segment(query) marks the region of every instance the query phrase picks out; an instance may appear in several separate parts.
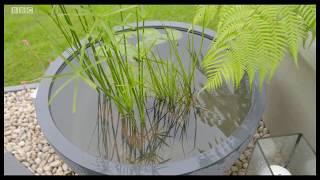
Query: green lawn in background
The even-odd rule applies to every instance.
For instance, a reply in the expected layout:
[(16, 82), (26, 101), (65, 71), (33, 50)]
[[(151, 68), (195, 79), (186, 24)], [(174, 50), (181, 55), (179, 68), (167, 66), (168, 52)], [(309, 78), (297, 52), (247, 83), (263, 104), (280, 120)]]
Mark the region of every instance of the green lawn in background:
[[(54, 60), (63, 50), (67, 48), (67, 44), (62, 35), (53, 22), (47, 15), (40, 10), (40, 8), (46, 9), (50, 9), (50, 6), (38, 5), (33, 5), (33, 14), (11, 14), (11, 9), (13, 5), (5, 5), (4, 14), (4, 86), (19, 85), (23, 81), (30, 81), (41, 77), (48, 66), (49, 62)], [(162, 20), (188, 22), (191, 22), (195, 13), (196, 6), (190, 5), (150, 5), (144, 6), (148, 16), (148, 20)], [(107, 13), (114, 9), (119, 8), (119, 5), (101, 5), (97, 6), (92, 6), (95, 12), (100, 13)], [(23, 43), (24, 39), (29, 42), (30, 46), (26, 47)], [(112, 16), (113, 20), (117, 20), (118, 16)], [(52, 47), (58, 45), (59, 48), (54, 48)]]

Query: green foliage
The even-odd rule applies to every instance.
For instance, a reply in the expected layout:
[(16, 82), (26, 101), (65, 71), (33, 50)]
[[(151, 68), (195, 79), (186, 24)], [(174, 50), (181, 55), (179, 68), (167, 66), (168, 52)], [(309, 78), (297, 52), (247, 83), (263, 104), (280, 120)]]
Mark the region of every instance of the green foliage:
[[(74, 54), (79, 63), (78, 68), (67, 60), (64, 61), (73, 69), (73, 76), (51, 97), (50, 102), (60, 90), (74, 79), (78, 80), (79, 78), (98, 91), (104, 93), (106, 97), (111, 98), (116, 105), (120, 113), (132, 120), (134, 116), (133, 111), (134, 107), (137, 106), (139, 110), (139, 114), (143, 120), (144, 112), (143, 89), (138, 89), (141, 88), (138, 78), (136, 79), (130, 67), (123, 59), (120, 51), (119, 45), (116, 41), (114, 33), (110, 25), (94, 14), (91, 10), (89, 6), (78, 8), (72, 8), (68, 11), (65, 6), (53, 6), (52, 12), (48, 13), (59, 29), (64, 36), (69, 45), (74, 48), (75, 52)], [(85, 34), (85, 39), (93, 52), (93, 60), (90, 58), (85, 46), (81, 44), (80, 39), (81, 33)], [(82, 25), (82, 29), (75, 29), (73, 25), (72, 15), (74, 15)], [(100, 55), (97, 51), (96, 46), (97, 41), (101, 41), (104, 43), (100, 47)], [(131, 7), (116, 10), (121, 13)], [(76, 98), (74, 98), (74, 106), (73, 110), (75, 111)], [(106, 66), (102, 66), (102, 62), (108, 65)], [(75, 87), (75, 93), (77, 93), (77, 87)], [(138, 69), (141, 71), (144, 69)]]
[[(103, 14), (98, 14), (89, 6), (53, 6), (52, 11), (47, 11), (66, 41), (75, 51), (74, 55), (80, 66), (76, 66), (67, 60), (64, 61), (73, 69), (71, 76), (51, 97), (50, 102), (69, 83), (75, 80), (73, 111), (75, 111), (76, 99), (78, 91), (78, 81), (81, 80), (93, 88), (102, 93), (115, 104), (120, 114), (138, 127), (136, 116), (140, 121), (141, 130), (145, 124), (146, 103), (149, 97), (153, 97), (160, 102), (165, 103), (174, 111), (174, 107), (187, 107), (193, 103), (193, 83), (196, 67), (203, 43), (203, 35), (199, 52), (195, 52), (193, 37), (189, 45), (188, 52), (191, 58), (189, 69), (185, 68), (182, 57), (178, 51), (177, 40), (181, 37), (181, 33), (166, 28), (162, 34), (158, 30), (145, 28), (133, 28), (132, 31), (114, 32), (113, 25), (123, 26), (129, 24), (129, 19), (133, 19), (137, 26), (139, 21), (144, 23), (149, 14), (140, 6), (125, 6)], [(217, 35), (202, 62), (202, 67), (208, 78), (208, 82), (203, 88), (212, 89), (217, 88), (222, 85), (224, 81), (232, 82), (235, 87), (239, 86), (243, 76), (247, 73), (251, 86), (258, 72), (261, 88), (265, 77), (271, 77), (284, 54), (289, 50), (297, 65), (298, 46), (301, 39), (306, 39), (308, 31), (312, 32), (315, 39), (315, 6), (209, 6), (205, 6), (199, 6), (193, 24), (201, 23), (202, 27), (214, 24), (217, 28)], [(153, 51), (153, 47), (164, 42), (168, 43), (170, 51), (167, 59), (162, 59)], [(80, 42), (83, 36), (92, 51), (93, 57), (89, 58), (87, 47)], [(116, 23), (109, 17), (114, 15), (120, 17)], [(136, 39), (137, 43), (135, 44), (129, 42), (130, 37)], [(77, 21), (82, 26), (75, 26)]]
[[(63, 35), (55, 25), (55, 23), (43, 12), (46, 11), (51, 12), (51, 5), (32, 5), (34, 10), (33, 14), (24, 15), (11, 13), (11, 7), (16, 6), (13, 4), (11, 5), (4, 5), (4, 85), (7, 86), (18, 85), (23, 81), (27, 83), (35, 82), (39, 82), (41, 78), (51, 62), (62, 52), (70, 46), (64, 41)], [(194, 5), (144, 5), (147, 17), (151, 20), (177, 21), (184, 22), (191, 22), (194, 15), (196, 6)], [(112, 22), (111, 27), (115, 24), (120, 24), (120, 18), (119, 13), (108, 16), (105, 15), (119, 9), (119, 5), (91, 5), (93, 10), (98, 16)], [(134, 21), (134, 9), (129, 9), (125, 16), (130, 13), (132, 14), (128, 18), (124, 18), (124, 22), (129, 23)], [(81, 29), (81, 23), (75, 16), (71, 16), (71, 19), (74, 19), (73, 24), (76, 28)], [(28, 40), (36, 55), (22, 44), (22, 40)], [(66, 8), (77, 6), (79, 7), (79, 5), (67, 5)], [(79, 13), (84, 14), (83, 10), (79, 10)], [(123, 5), (123, 7), (131, 7), (128, 5)], [(31, 68), (33, 72), (29, 72)], [(76, 12), (69, 12), (73, 14)]]
[(208, 89), (212, 89), (220, 87), (224, 81), (233, 83), (234, 87), (238, 87), (241, 80), (246, 72), (248, 75), (251, 88), (256, 72), (259, 76), (260, 88), (265, 78), (271, 79), (279, 63), (282, 59), (285, 53), (289, 51), (297, 65), (298, 58), (297, 58), (300, 39), (305, 41), (310, 30), (315, 40), (316, 34), (316, 9), (314, 5), (260, 5), (214, 6), (200, 6), (194, 19), (194, 23), (204, 22), (204, 26), (213, 20), (219, 22), (216, 31), (216, 36), (202, 63), (202, 67), (207, 74), (208, 80), (204, 88)]
[[(169, 110), (173, 112), (184, 107), (191, 105), (194, 73), (196, 66), (196, 58), (192, 57), (193, 61), (191, 68), (187, 70), (184, 65), (178, 49), (177, 40), (183, 36), (180, 31), (169, 29), (164, 29), (164, 34), (155, 29), (141, 28), (134, 28), (125, 31), (123, 26), (127, 24), (128, 17), (135, 16), (136, 27), (141, 20), (143, 25), (146, 15), (144, 11), (140, 6), (128, 6), (124, 7), (120, 6), (117, 10), (109, 12), (105, 15), (98, 15), (92, 12), (91, 6), (69, 7), (61, 6), (53, 6), (51, 12), (47, 12), (61, 32), (69, 46), (73, 48), (73, 52), (70, 52), (79, 65), (74, 64), (65, 58), (64, 62), (72, 68), (71, 77), (60, 86), (50, 98), (49, 103), (71, 82), (75, 81), (73, 101), (73, 111), (76, 111), (76, 102), (78, 91), (78, 81), (81, 80), (111, 101), (116, 107), (121, 116), (122, 120), (126, 119), (131, 125), (129, 126), (138, 132), (139, 124), (141, 133), (146, 125), (145, 122), (146, 105), (150, 97), (168, 106)], [(161, 59), (155, 51), (154, 46), (165, 42), (169, 43), (170, 50), (170, 56), (166, 59)], [(111, 21), (101, 18), (116, 13), (120, 16), (120, 20), (117, 25), (122, 26), (122, 31), (116, 32), (112, 29)], [(81, 28), (75, 28), (74, 24), (78, 21), (81, 25)], [(136, 39), (136, 43), (129, 42), (130, 37)], [(87, 50), (88, 46), (92, 54), (90, 55)], [(135, 13), (127, 13), (133, 9)], [(80, 41), (85, 40), (86, 46)], [(80, 38), (84, 33), (84, 39)]]

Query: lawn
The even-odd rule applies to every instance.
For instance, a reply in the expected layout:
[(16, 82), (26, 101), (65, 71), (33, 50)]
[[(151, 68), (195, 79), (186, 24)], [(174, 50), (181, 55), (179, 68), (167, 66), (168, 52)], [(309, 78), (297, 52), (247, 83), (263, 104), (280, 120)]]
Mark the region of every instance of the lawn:
[[(37, 5), (33, 5), (33, 14), (12, 14), (11, 11), (12, 5), (6, 5), (4, 11), (4, 86), (17, 85), (24, 81), (33, 82), (39, 81), (39, 79), (45, 71), (49, 63), (55, 59), (67, 46), (67, 44), (52, 20), (43, 12), (39, 9), (49, 10), (51, 6)], [(148, 16), (148, 20), (162, 20), (188, 22), (191, 22), (196, 10), (196, 6), (190, 5), (150, 5), (144, 6)], [(102, 5), (98, 6), (92, 6), (94, 11), (97, 13), (107, 13), (114, 9), (119, 8), (119, 5)], [(116, 21), (119, 16), (111, 16)], [(130, 20), (134, 21), (133, 16)], [(29, 46), (24, 45), (28, 42)]]

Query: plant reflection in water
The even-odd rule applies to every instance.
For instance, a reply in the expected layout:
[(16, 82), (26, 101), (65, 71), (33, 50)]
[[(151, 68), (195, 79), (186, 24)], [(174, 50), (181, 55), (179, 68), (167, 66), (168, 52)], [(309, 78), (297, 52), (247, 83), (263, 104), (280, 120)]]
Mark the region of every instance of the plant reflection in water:
[[(98, 139), (98, 147), (100, 155), (106, 159), (113, 160), (124, 163), (137, 164), (160, 164), (169, 161), (171, 158), (162, 158), (159, 152), (165, 146), (169, 147), (168, 140), (173, 137), (174, 139), (178, 138), (180, 140), (182, 147), (184, 153), (184, 148), (183, 144), (190, 118), (189, 117), (192, 112), (195, 120), (196, 118), (197, 114), (192, 107), (189, 107), (182, 105), (175, 107), (169, 106), (167, 102), (163, 100), (157, 100), (153, 98), (148, 98), (147, 103), (151, 107), (146, 109), (146, 128), (140, 129), (130, 117), (122, 117), (115, 109), (114, 105), (101, 93), (99, 93), (98, 106), (98, 119), (97, 123)], [(192, 148), (196, 147), (195, 140)], [(196, 127), (193, 131), (197, 131)]]
[[(226, 86), (211, 93), (205, 91), (198, 97), (194, 96), (193, 103), (189, 106), (182, 104), (175, 106), (169, 106), (165, 100), (159, 100), (149, 97), (146, 101), (146, 125), (142, 130), (136, 120), (129, 116), (124, 117), (118, 112), (112, 102), (101, 93), (98, 94), (98, 111), (97, 120), (98, 142), (97, 147), (100, 157), (110, 160), (128, 164), (160, 164), (171, 160), (172, 156), (170, 151), (178, 151), (187, 157), (191, 151), (201, 153), (214, 147), (215, 145), (223, 142), (225, 138), (221, 137), (214, 137), (207, 143), (207, 147), (203, 148), (203, 142), (197, 142), (199, 133), (197, 129), (203, 129), (197, 127), (198, 124), (222, 129), (226, 138), (230, 135), (233, 129), (240, 124), (250, 107), (250, 97), (245, 86), (247, 85), (244, 81), (240, 88), (234, 92)], [(175, 143), (179, 144), (180, 148), (179, 150), (175, 147), (170, 147)]]

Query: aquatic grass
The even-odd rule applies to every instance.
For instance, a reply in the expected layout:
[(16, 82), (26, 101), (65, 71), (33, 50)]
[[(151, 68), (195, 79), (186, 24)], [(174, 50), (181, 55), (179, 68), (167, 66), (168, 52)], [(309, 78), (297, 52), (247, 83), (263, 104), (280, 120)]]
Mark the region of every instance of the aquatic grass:
[(160, 100), (164, 101), (168, 101), (171, 106), (175, 105), (176, 100), (179, 95), (179, 91), (177, 85), (178, 79), (177, 77), (178, 71), (175, 65), (175, 64), (168, 60), (157, 59), (159, 58), (153, 53), (151, 53), (153, 58), (153, 60), (152, 60), (148, 58), (145, 60), (147, 69), (149, 73), (150, 77), (150, 85), (155, 97)]
[[(139, 9), (137, 6), (136, 11), (136, 24), (137, 42), (137, 50), (138, 52), (137, 57), (139, 66), (138, 70), (139, 74), (139, 88), (140, 94), (139, 92), (139, 97), (137, 100), (137, 104), (140, 116), (141, 126), (141, 128), (142, 130), (145, 125), (144, 110), (144, 102), (145, 98), (144, 89), (144, 81), (143, 77), (144, 67), (144, 59), (143, 61), (140, 55), (140, 41), (139, 24), (138, 26), (139, 18)], [(144, 23), (144, 18), (143, 20), (143, 25)]]
[[(192, 102), (192, 98), (193, 94), (192, 90), (194, 77), (196, 66), (197, 59), (191, 52), (191, 65), (189, 71), (186, 69), (182, 61), (182, 58), (179, 52), (177, 43), (173, 34), (172, 30), (165, 29), (165, 33), (168, 39), (168, 42), (170, 46), (170, 57), (171, 55), (171, 51), (173, 51), (173, 56), (175, 56), (170, 58), (174, 58), (178, 64), (178, 68), (179, 68), (178, 72), (181, 78), (182, 82), (181, 89), (183, 93), (184, 98), (184, 102), (189, 106)], [(192, 44), (193, 46), (193, 41)]]
[[(64, 35), (69, 44), (75, 47), (76, 51), (81, 53), (77, 53), (79, 63), (84, 70), (86, 75), (89, 79), (88, 80), (85, 76), (81, 76), (82, 79), (87, 82), (91, 82), (97, 85), (99, 89), (105, 93), (105, 95), (110, 96), (115, 101), (119, 108), (119, 111), (124, 114), (130, 114), (133, 109), (132, 100), (132, 96), (128, 90), (127, 92), (128, 87), (133, 86), (133, 83), (127, 84), (127, 80), (132, 83), (132, 78), (124, 78), (125, 73), (130, 77), (132, 77), (127, 68), (124, 67), (118, 51), (118, 46), (109, 41), (111, 46), (103, 51), (105, 56), (102, 60), (100, 60), (95, 47), (96, 41), (100, 38), (104, 41), (108, 39), (114, 40), (114, 36), (111, 32), (109, 25), (105, 25), (98, 20), (93, 17), (92, 22), (94, 22), (92, 27), (90, 31), (89, 31), (87, 22), (86, 17), (77, 16), (81, 22), (83, 29), (87, 34), (86, 39), (88, 39), (88, 46), (92, 49), (93, 53), (93, 57), (96, 64), (89, 57), (86, 51), (86, 47), (81, 44), (80, 39), (77, 32), (73, 30), (72, 23), (65, 7), (63, 6), (59, 6), (60, 10), (63, 13), (62, 20), (58, 15), (57, 11), (53, 11), (52, 18)], [(99, 35), (94, 38), (92, 38), (93, 31), (95, 30), (96, 26), (102, 28), (108, 33), (104, 33), (105, 36), (99, 36)], [(106, 68), (102, 67), (101, 63), (96, 62), (103, 61), (108, 64), (109, 73), (110, 71), (112, 76), (112, 81), (107, 77)], [(78, 11), (75, 12), (79, 15)], [(91, 68), (86, 68), (89, 66)], [(114, 63), (114, 59), (116, 63)]]
[[(83, 81), (98, 92), (99, 102), (110, 103), (99, 108), (98, 113), (101, 117), (101, 122), (97, 124), (103, 131), (110, 122), (113, 128), (115, 120), (117, 125), (121, 122), (123, 128), (121, 131), (131, 138), (128, 143), (130, 156), (136, 157), (144, 153), (146, 157), (140, 157), (140, 161), (148, 159), (155, 162), (151, 155), (169, 133), (159, 133), (156, 142), (150, 143), (154, 139), (150, 136), (150, 132), (157, 133), (159, 128), (171, 128), (185, 132), (188, 122), (185, 116), (190, 114), (190, 106), (194, 104), (193, 94), (195, 71), (198, 58), (194, 50), (189, 48), (188, 53), (192, 60), (189, 70), (185, 67), (178, 45), (177, 33), (170, 29), (164, 29), (165, 34), (158, 34), (154, 37), (148, 38), (153, 32), (139, 26), (138, 21), (141, 21), (143, 26), (146, 16), (140, 6), (134, 6), (134, 13), (126, 13), (129, 8), (123, 9), (121, 5), (117, 11), (120, 17), (120, 26), (123, 32), (114, 32), (111, 21), (95, 14), (88, 6), (71, 9), (61, 5), (53, 8), (49, 15), (58, 27), (71, 48), (70, 53), (77, 64), (63, 57), (64, 62), (72, 68), (73, 73), (67, 81), (52, 95), (49, 104), (69, 83), (74, 82), (73, 106), (72, 111), (76, 111), (79, 81)], [(169, 56), (164, 59), (155, 51), (154, 46), (165, 41), (169, 44)], [(124, 28), (130, 16), (135, 16), (136, 27), (128, 30)], [(107, 143), (112, 141), (111, 135), (116, 136), (118, 130), (112, 130), (101, 140)], [(112, 144), (111, 152), (113, 157), (114, 151), (124, 145)], [(158, 103), (152, 109), (147, 102), (153, 99)], [(115, 106), (118, 119), (114, 119), (111, 106)], [(133, 45), (127, 39), (134, 36), (137, 44)], [(154, 127), (152, 122), (164, 121), (162, 125)], [(80, 21), (80, 28), (75, 28), (73, 21)], [(148, 109), (154, 110), (153, 117), (149, 116)], [(159, 162), (167, 160), (160, 158)], [(104, 99), (100, 100), (101, 95)], [(85, 15), (80, 11), (84, 11)]]

